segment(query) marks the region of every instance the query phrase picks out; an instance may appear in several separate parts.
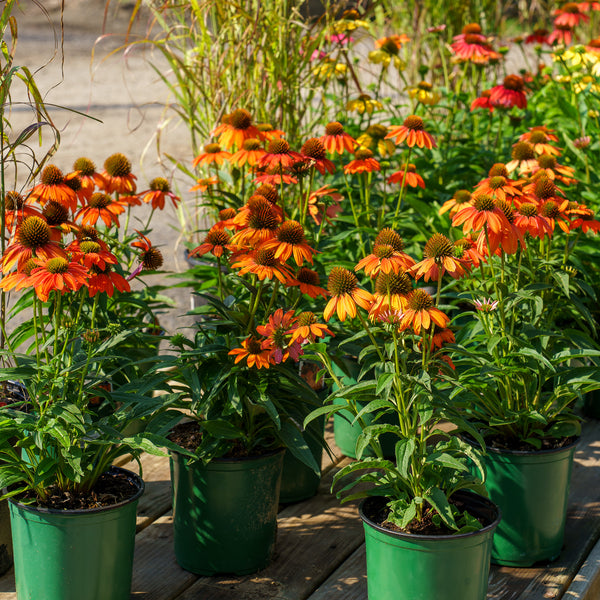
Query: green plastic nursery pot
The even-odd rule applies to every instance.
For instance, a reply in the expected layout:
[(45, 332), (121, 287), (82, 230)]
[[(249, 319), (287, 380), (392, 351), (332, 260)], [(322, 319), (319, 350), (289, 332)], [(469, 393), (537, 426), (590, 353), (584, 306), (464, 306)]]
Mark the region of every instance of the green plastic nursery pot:
[(184, 569), (200, 575), (212, 575), (220, 573), (249, 574), (264, 568), (270, 561), (274, 547), (277, 527), (277, 512), (284, 450), (257, 457), (233, 459), (216, 459), (205, 465), (199, 461), (190, 462), (182, 455), (172, 452), (170, 461), (173, 493), (173, 521), (175, 554), (178, 564)]
[(498, 505), (502, 512), (502, 520), (496, 532), (492, 549), (492, 562), (502, 565), (528, 567), (539, 561), (556, 559), (560, 553), (563, 543), (570, 479), (576, 442), (559, 449), (536, 451), (500, 451), (488, 446), (484, 462), (487, 474), (486, 485), (490, 499)]
[(13, 542), (17, 600), (129, 600), (130, 594), (136, 524), (136, 505), (145, 488), (142, 480), (133, 473), (114, 467), (112, 468), (127, 474), (138, 489), (133, 496), (125, 501), (111, 506), (84, 510), (63, 510), (39, 508), (21, 504), (11, 498), (9, 502)]
[(462, 506), (484, 523), (479, 531), (464, 534), (435, 536), (402, 533), (384, 529), (373, 520), (386, 503), (386, 499), (381, 497), (371, 497), (364, 500), (358, 509), (364, 525), (366, 548), (368, 595), (369, 600), (485, 600), (487, 593), (492, 537), (500, 519), (500, 513), (497, 507), (487, 499), (470, 492), (460, 491), (453, 496)]
[[(321, 478), (320, 472), (318, 473), (294, 456), (290, 451), (286, 450), (284, 454), (279, 500), (280, 503), (290, 503), (299, 502), (312, 497), (317, 493)], [(323, 453), (323, 439), (325, 424), (324, 416), (310, 423), (314, 424), (313, 431), (319, 431), (322, 440), (311, 436), (307, 437), (307, 444), (314, 458), (320, 467)]]

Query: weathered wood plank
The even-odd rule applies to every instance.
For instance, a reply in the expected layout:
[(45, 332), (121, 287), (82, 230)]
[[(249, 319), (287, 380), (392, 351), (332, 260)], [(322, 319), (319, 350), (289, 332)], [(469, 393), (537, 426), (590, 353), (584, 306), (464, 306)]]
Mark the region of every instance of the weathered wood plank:
[(600, 542), (597, 542), (591, 553), (590, 553), (569, 587), (564, 596), (564, 600), (597, 600), (600, 596)]
[(346, 561), (310, 596), (309, 600), (329, 600), (335, 598), (335, 600), (355, 600), (359, 598), (367, 600), (367, 585), (365, 544), (363, 542)]

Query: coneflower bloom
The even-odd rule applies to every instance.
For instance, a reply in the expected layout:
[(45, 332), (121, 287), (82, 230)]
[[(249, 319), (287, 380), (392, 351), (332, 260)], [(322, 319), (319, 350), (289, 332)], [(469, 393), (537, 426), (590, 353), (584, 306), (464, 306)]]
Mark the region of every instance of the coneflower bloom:
[(499, 255), (503, 252), (509, 255), (515, 254), (520, 246), (525, 250), (525, 245), (521, 231), (515, 224), (515, 211), (511, 203), (505, 200), (496, 199), (496, 205), (505, 215), (507, 222), (507, 226), (503, 227), (499, 230), (488, 228), (486, 237), (486, 231), (481, 231), (478, 236), (477, 245), (478, 249), (482, 255), (486, 254), (490, 255), (494, 253)]
[(116, 202), (109, 194), (101, 192), (95, 192), (89, 199), (87, 205), (79, 210), (75, 216), (76, 219), (81, 219), (81, 223), (85, 226), (95, 226), (100, 218), (108, 228), (113, 224), (119, 227), (118, 215), (126, 211), (121, 202)]
[(258, 138), (262, 141), (267, 141), (276, 138), (280, 138), (285, 137), (285, 132), (281, 130), (276, 129), (269, 123), (257, 123), (256, 127), (259, 132)]
[(42, 212), (42, 216), (51, 229), (51, 239), (58, 242), (61, 241), (63, 233), (66, 233), (72, 230), (73, 224), (70, 220), (70, 213), (68, 208), (64, 205), (54, 200), (49, 200), (44, 206)]
[(35, 288), (36, 294), (40, 300), (44, 302), (48, 300), (51, 291), (57, 291), (62, 294), (69, 290), (74, 291), (79, 290), (82, 286), (87, 285), (88, 270), (81, 264), (71, 261), (63, 257), (54, 257), (44, 262), (40, 261), (38, 267), (32, 269), (29, 278), (29, 285)]
[(472, 23), (464, 26), (461, 33), (453, 38), (453, 42), (451, 48), (457, 61), (464, 62), (469, 61), (478, 64), (486, 64), (491, 58), (496, 59), (501, 56), (493, 50), (487, 39), (482, 33), (481, 27), (478, 24)]
[(6, 292), (7, 292), (13, 289), (17, 291), (24, 288), (31, 287), (29, 281), (29, 275), (33, 269), (39, 266), (34, 258), (30, 258), (16, 270), (5, 275), (0, 280), (0, 288)]
[(556, 199), (549, 199), (544, 201), (540, 208), (540, 214), (549, 221), (553, 231), (556, 223), (565, 233), (569, 233), (571, 224), (566, 213), (570, 202), (567, 200), (560, 201)]
[(250, 167), (256, 166), (266, 151), (261, 146), (261, 141), (256, 138), (248, 138), (243, 143), (241, 148), (230, 157), (230, 162), (240, 168), (247, 164)]
[(557, 27), (562, 26), (566, 26), (572, 29), (582, 22), (589, 22), (589, 17), (581, 12), (579, 4), (574, 2), (567, 2), (561, 7), (554, 10), (552, 15), (555, 15), (554, 24)]
[(274, 249), (260, 248), (246, 253), (240, 256), (237, 261), (232, 264), (233, 268), (240, 269), (239, 275), (250, 273), (255, 274), (261, 282), (266, 279), (271, 280), (276, 278), (282, 283), (286, 285), (293, 282), (292, 274), (288, 267), (280, 260), (276, 258)]
[(463, 276), (466, 272), (460, 260), (455, 257), (454, 246), (452, 242), (445, 236), (439, 233), (434, 233), (425, 245), (424, 254), (424, 259), (413, 266), (409, 271), (417, 280), (423, 275), (425, 281), (439, 281), (446, 272), (454, 278), (457, 279)]
[(490, 90), (490, 103), (495, 107), (500, 107), (505, 109), (509, 109), (515, 106), (522, 109), (526, 108), (527, 102), (525, 92), (525, 85), (522, 77), (515, 75), (507, 75), (504, 79), (502, 84), (494, 87)]
[(51, 240), (51, 233), (50, 228), (43, 218), (39, 216), (28, 216), (17, 225), (15, 236), (16, 240), (7, 247), (2, 258), (3, 272), (8, 272), (15, 263), (18, 263), (18, 268), (22, 268), (25, 263), (30, 259), (34, 257), (47, 260), (57, 257), (65, 257), (66, 255), (63, 249), (56, 243)]
[(553, 129), (550, 129), (545, 126), (533, 126), (526, 132), (520, 135), (519, 141), (525, 141), (529, 143), (533, 146), (535, 153), (539, 155), (544, 154), (551, 154), (557, 156), (561, 153), (560, 148), (555, 147), (552, 142), (559, 142), (558, 138)]
[(344, 128), (340, 122), (331, 122), (326, 125), (325, 134), (320, 139), (326, 150), (331, 154), (342, 154), (346, 151), (351, 153), (357, 145), (357, 142), (348, 134), (344, 130)]
[(594, 211), (588, 208), (584, 205), (579, 205), (576, 211), (568, 210), (567, 213), (576, 218), (571, 223), (571, 230), (580, 228), (583, 233), (587, 233), (590, 231), (596, 235), (600, 230), (600, 221), (594, 219)]
[(15, 191), (8, 191), (5, 196), (5, 226), (8, 232), (12, 232), (15, 222), (19, 222), (28, 216), (42, 216), (38, 208), (26, 203), (22, 195)]
[(485, 262), (485, 255), (480, 252), (477, 248), (477, 241), (473, 239), (471, 234), (468, 235), (454, 242), (454, 254), (456, 258), (461, 260), (461, 264), (468, 270), (470, 270), (474, 267), (478, 267), (481, 262)]
[(372, 150), (376, 149), (379, 154), (384, 158), (392, 155), (395, 150), (395, 145), (392, 140), (386, 139), (387, 134), (389, 133), (388, 127), (380, 124), (372, 124), (356, 140), (359, 146), (365, 147)]
[(280, 186), (283, 184), (289, 185), (298, 183), (298, 179), (290, 174), (288, 167), (283, 169), (277, 165), (273, 165), (265, 167), (260, 167), (258, 164), (255, 168), (255, 173), (256, 175), (253, 180), (253, 184), (267, 184)]
[(491, 94), (491, 90), (485, 90), (481, 92), (481, 96), (477, 98), (472, 102), (470, 106), (470, 110), (472, 111), (478, 108), (490, 110), (488, 111), (493, 112), (494, 106), (491, 102), (490, 96)]
[(327, 292), (324, 288), (320, 287), (320, 279), (318, 273), (311, 269), (302, 266), (297, 272), (293, 281), (288, 285), (292, 286), (299, 285), (300, 292), (309, 296), (314, 299), (318, 297), (318, 296), (327, 297)]
[(381, 314), (386, 315), (391, 312), (402, 313), (407, 305), (407, 298), (413, 289), (413, 283), (411, 278), (403, 271), (385, 273), (380, 271), (375, 282), (375, 292), (369, 314), (370, 319), (378, 319)]
[(87, 198), (95, 191), (96, 187), (100, 189), (105, 189), (106, 185), (106, 181), (102, 175), (96, 171), (96, 167), (93, 161), (85, 157), (80, 157), (73, 163), (73, 171), (80, 177), (82, 190)]
[(42, 205), (51, 200), (64, 204), (69, 210), (74, 211), (77, 206), (77, 196), (74, 190), (65, 184), (65, 179), (62, 172), (54, 165), (48, 165), (43, 170), (41, 176), (41, 182), (38, 184), (29, 192), (27, 200), (29, 202), (35, 200), (39, 201)]
[(267, 240), (273, 238), (281, 222), (281, 218), (275, 206), (262, 196), (254, 195), (249, 200), (247, 204), (238, 214), (233, 221), (235, 225), (242, 228), (234, 235), (231, 241), (232, 244), (241, 245), (249, 244), (254, 245)]
[(113, 265), (118, 263), (117, 258), (108, 249), (105, 243), (88, 239), (81, 240), (75, 239), (67, 248), (72, 260), (83, 264), (86, 268), (90, 269), (94, 266), (104, 269), (109, 265)]
[(171, 191), (169, 183), (165, 178), (157, 177), (152, 180), (149, 185), (149, 190), (140, 194), (143, 202), (151, 204), (153, 210), (163, 210), (165, 206), (165, 199), (169, 198), (172, 202), (174, 208), (181, 199)]
[(272, 167), (280, 170), (290, 167), (296, 162), (303, 160), (302, 155), (297, 152), (291, 150), (288, 142), (282, 138), (274, 138), (269, 141), (265, 153), (258, 162), (258, 166), (263, 167)]
[(104, 191), (110, 194), (114, 192), (121, 194), (133, 194), (136, 190), (136, 176), (131, 173), (131, 163), (122, 153), (115, 153), (107, 158), (104, 163), (104, 170), (101, 175), (105, 182)]
[(410, 162), (407, 166), (406, 171), (403, 168), (393, 173), (388, 179), (388, 183), (397, 183), (402, 184), (403, 180), (406, 186), (407, 185), (414, 188), (418, 186), (425, 189), (425, 184), (423, 179), (416, 171), (416, 166)]
[(462, 207), (454, 216), (452, 222), (453, 226), (463, 225), (463, 233), (466, 234), (472, 231), (477, 232), (483, 229), (487, 226), (488, 231), (493, 231), (498, 233), (505, 227), (509, 225), (505, 215), (497, 206), (492, 196), (484, 194), (479, 194), (473, 197), (472, 204)]
[(404, 330), (410, 327), (414, 330), (415, 334), (419, 335), (422, 329), (428, 329), (434, 324), (443, 329), (446, 328), (451, 319), (435, 306), (433, 299), (424, 289), (415, 289), (409, 295), (407, 299), (407, 304), (402, 317), (400, 324), (401, 329)]
[(279, 259), (285, 262), (293, 255), (295, 263), (301, 267), (305, 259), (309, 263), (313, 263), (313, 255), (317, 252), (308, 245), (302, 225), (298, 222), (294, 220), (288, 220), (283, 222), (275, 232), (275, 237), (262, 243), (260, 248), (271, 248), (275, 249), (275, 258)]
[(335, 169), (335, 164), (326, 157), (326, 149), (322, 142), (319, 138), (310, 138), (305, 141), (301, 148), (301, 154), (311, 160), (317, 170), (323, 175), (327, 172), (334, 173)]
[(572, 167), (558, 164), (555, 156), (547, 154), (541, 154), (537, 160), (537, 165), (533, 167), (531, 172), (533, 176), (543, 171), (551, 180), (557, 179), (566, 185), (577, 183), (577, 180), (573, 176), (576, 170)]
[[(524, 201), (528, 195), (531, 199), (532, 195), (536, 200), (541, 201), (554, 198), (560, 195), (564, 195), (561, 189), (555, 184), (554, 180), (549, 177), (544, 170), (539, 170), (536, 174), (532, 176), (528, 183), (522, 188), (525, 195)], [(521, 199), (516, 204), (518, 205)]]
[(213, 164), (220, 166), (226, 161), (230, 160), (232, 156), (230, 152), (223, 150), (221, 146), (217, 143), (211, 143), (204, 146), (203, 152), (194, 158), (192, 164), (193, 167), (202, 166), (209, 166)]
[(387, 68), (392, 61), (396, 68), (400, 69), (404, 68), (404, 64), (401, 60), (398, 55), (402, 45), (411, 39), (404, 34), (400, 35), (396, 34), (375, 40), (376, 50), (369, 53), (369, 60), (376, 64), (381, 64)]
[[(478, 183), (474, 192), (476, 194), (486, 194), (503, 201), (518, 196), (522, 195), (521, 190), (517, 187), (516, 182), (509, 178), (506, 167), (501, 163), (497, 163), (490, 171), (490, 175), (485, 179)], [(496, 172), (504, 174), (491, 174)]]
[(435, 332), (431, 340), (431, 350), (432, 352), (435, 348), (440, 349), (446, 344), (455, 343), (455, 335), (451, 329), (446, 328)]
[(351, 162), (344, 166), (344, 173), (349, 174), (371, 173), (381, 169), (379, 162), (373, 158), (373, 152), (367, 148), (363, 148), (359, 147), (354, 154), (355, 158)]
[(473, 301), (474, 306), (478, 311), (485, 312), (491, 312), (497, 309), (499, 303), (498, 300), (493, 300), (493, 298), (485, 298), (481, 299), (477, 299)]
[(212, 177), (198, 179), (196, 185), (192, 186), (188, 191), (195, 191), (206, 192), (211, 187), (219, 183), (219, 179), (215, 176), (210, 176)]
[(346, 105), (346, 110), (351, 111), (355, 111), (359, 114), (367, 113), (369, 116), (376, 110), (383, 110), (383, 105), (378, 100), (374, 99), (368, 94), (360, 94), (358, 98), (348, 101)]
[(270, 365), (271, 353), (268, 349), (264, 349), (261, 342), (252, 335), (244, 340), (241, 344), (242, 347), (233, 349), (227, 354), (235, 356), (235, 365), (246, 358), (248, 367), (265, 368), (269, 368)]
[(64, 183), (74, 191), (78, 199), (81, 204), (85, 204), (86, 199), (90, 197), (91, 193), (89, 190), (84, 188), (82, 184), (82, 179), (75, 171), (66, 175), (64, 179)]
[(107, 265), (103, 268), (99, 266), (92, 266), (89, 271), (89, 277), (87, 283), (89, 296), (92, 297), (99, 293), (106, 293), (109, 297), (113, 296), (115, 288), (120, 292), (129, 292), (131, 289), (127, 280), (121, 275), (113, 270), (111, 265)]
[(425, 147), (429, 149), (436, 147), (436, 143), (432, 135), (425, 131), (424, 123), (422, 118), (416, 115), (411, 115), (406, 118), (401, 126), (397, 126), (391, 127), (386, 137), (390, 139), (395, 138), (394, 141), (397, 145), (405, 141), (409, 147), (417, 146), (421, 148)]
[(148, 238), (140, 232), (136, 230), (139, 240), (131, 243), (131, 246), (141, 250), (139, 257), (140, 264), (138, 268), (130, 275), (128, 279), (131, 279), (138, 275), (142, 270), (157, 270), (161, 268), (164, 261), (162, 252), (152, 244)]
[(308, 201), (308, 212), (318, 226), (320, 225), (324, 217), (328, 223), (340, 213), (342, 209), (340, 205), (343, 197), (335, 188), (331, 188), (324, 186), (310, 193)]
[(333, 336), (334, 334), (328, 329), (326, 325), (318, 322), (316, 315), (309, 311), (304, 311), (297, 316), (297, 322), (295, 327), (291, 333), (293, 341), (297, 341), (301, 343), (308, 342), (315, 342), (316, 339), (325, 337), (326, 335)]
[(439, 211), (440, 215), (449, 211), (449, 216), (452, 217), (464, 206), (470, 204), (472, 200), (472, 193), (468, 190), (462, 189), (456, 191), (451, 198), (443, 203)]
[(529, 142), (524, 141), (520, 141), (513, 145), (511, 156), (512, 160), (506, 164), (507, 172), (511, 173), (517, 169), (522, 172), (532, 169), (537, 164), (536, 160), (537, 156), (533, 147)]
[(324, 311), (324, 318), (327, 322), (336, 313), (340, 321), (345, 321), (346, 317), (354, 318), (357, 314), (357, 305), (368, 311), (374, 298), (371, 293), (358, 287), (358, 281), (355, 275), (350, 271), (342, 267), (334, 267), (331, 271), (329, 276), (327, 288), (331, 297)]
[(532, 33), (527, 36), (524, 41), (527, 44), (531, 44), (533, 43), (542, 45), (543, 44), (550, 45), (550, 42), (548, 40), (548, 35), (549, 33), (547, 29), (539, 28), (540, 29), (535, 29)]
[(230, 244), (231, 238), (230, 234), (221, 227), (217, 226), (213, 226), (207, 234), (202, 244), (193, 249), (189, 254), (190, 257), (197, 256), (202, 256), (209, 252), (219, 258), (223, 256), (226, 251), (232, 251), (235, 247)]
[(397, 273), (408, 269), (416, 263), (413, 258), (401, 251), (397, 251), (390, 244), (376, 243), (373, 247), (373, 252), (362, 259), (356, 265), (354, 270), (357, 272), (364, 268), (366, 275), (372, 278), (376, 276), (381, 272), (386, 273)]
[(227, 149), (233, 146), (237, 148), (242, 148), (244, 141), (250, 138), (260, 138), (260, 132), (252, 122), (252, 116), (246, 109), (236, 109), (231, 113), (224, 116), (221, 123), (211, 133), (212, 136), (217, 137), (220, 145)]
[(556, 43), (567, 46), (571, 44), (573, 36), (572, 29), (569, 25), (555, 25), (555, 29), (549, 34), (548, 38), (548, 44), (552, 45)]
[(532, 237), (542, 239), (547, 235), (551, 237), (553, 232), (553, 228), (549, 220), (542, 216), (539, 212), (539, 205), (533, 202), (523, 202), (516, 208), (515, 215), (514, 225), (521, 231), (522, 235), (528, 234)]
[(290, 310), (284, 313), (283, 309), (279, 308), (273, 314), (269, 316), (268, 323), (257, 327), (255, 331), (266, 338), (262, 343), (263, 348), (268, 349), (271, 353), (271, 359), (274, 364), (279, 364), (286, 361), (290, 357), (297, 363), (302, 352), (302, 348), (300, 342), (293, 339), (292, 332), (297, 323), (294, 310)]

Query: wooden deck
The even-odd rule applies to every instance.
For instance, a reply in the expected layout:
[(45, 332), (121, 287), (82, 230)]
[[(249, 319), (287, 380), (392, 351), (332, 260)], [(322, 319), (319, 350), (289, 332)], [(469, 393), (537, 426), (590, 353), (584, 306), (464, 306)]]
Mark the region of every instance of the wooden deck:
[[(333, 471), (349, 461), (338, 452), (336, 460), (324, 458), (324, 474), (318, 495), (307, 501), (281, 508), (278, 520), (278, 533), (275, 556), (269, 567), (254, 575), (242, 577), (200, 577), (185, 571), (176, 564), (173, 551), (170, 488), (168, 459), (145, 456), (143, 461), (146, 492), (139, 502), (135, 560), (131, 599), (139, 600), (363, 600), (367, 600), (363, 531), (355, 504), (342, 505), (328, 492)], [(582, 439), (575, 456), (564, 548), (558, 561), (533, 568), (519, 569), (493, 566), (491, 570), (488, 600), (543, 600), (563, 598), (567, 600), (600, 600), (600, 435), (600, 421), (585, 423)], [(15, 600), (14, 575), (12, 571), (0, 579), (0, 600)]]

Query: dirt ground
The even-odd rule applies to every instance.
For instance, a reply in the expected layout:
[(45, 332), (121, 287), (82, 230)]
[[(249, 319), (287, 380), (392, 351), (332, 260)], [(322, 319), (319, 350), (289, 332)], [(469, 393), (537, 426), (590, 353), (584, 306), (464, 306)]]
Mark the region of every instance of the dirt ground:
[[(149, 54), (140, 49), (125, 54), (121, 51), (112, 52), (123, 44), (133, 4), (114, 0), (105, 15), (105, 0), (66, 0), (63, 14), (63, 37), (61, 41), (60, 0), (40, 0), (47, 14), (31, 0), (22, 0), (14, 13), (18, 26), (18, 39), (15, 63), (31, 70), (47, 104), (55, 105), (50, 114), (62, 133), (59, 149), (51, 161), (65, 172), (71, 170), (74, 160), (81, 156), (88, 156), (100, 169), (109, 155), (120, 151), (130, 159), (138, 179), (138, 190), (147, 189), (150, 180), (157, 176), (173, 176), (165, 166), (160, 164), (156, 151), (155, 136), (158, 127), (164, 120), (164, 107), (168, 99), (168, 90), (158, 79), (148, 63)], [(173, 272), (184, 270), (183, 248), (179, 242), (178, 220), (173, 209), (167, 209), (153, 219), (154, 229), (150, 239), (161, 248), (165, 259), (165, 270)], [(189, 289), (171, 288), (167, 293), (176, 305), (161, 317), (161, 324), (169, 333), (192, 323), (190, 318), (181, 316), (188, 310), (190, 299)], [(163, 149), (183, 161), (191, 162), (192, 156), (186, 128), (169, 125), (162, 129)], [(32, 112), (19, 102), (26, 101), (24, 90), (14, 86), (12, 100), (13, 108), (10, 119), (13, 136), (32, 121)], [(190, 202), (193, 198), (187, 192), (193, 181), (179, 178), (175, 182), (185, 201)], [(49, 146), (47, 141), (40, 149), (34, 139), (31, 143), (37, 154)], [(146, 25), (143, 15), (137, 25), (141, 32)], [(171, 285), (176, 281), (165, 276), (160, 281)], [(147, 211), (136, 212), (144, 220), (147, 215)]]

